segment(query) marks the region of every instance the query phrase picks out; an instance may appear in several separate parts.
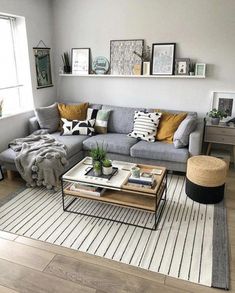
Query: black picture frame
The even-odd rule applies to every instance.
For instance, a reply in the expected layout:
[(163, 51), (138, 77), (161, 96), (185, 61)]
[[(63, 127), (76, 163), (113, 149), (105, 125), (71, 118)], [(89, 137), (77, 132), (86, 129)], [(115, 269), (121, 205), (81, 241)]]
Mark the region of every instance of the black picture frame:
[(176, 58), (175, 61), (175, 75), (189, 75), (189, 71), (190, 59), (188, 58)]
[(1, 182), (4, 178), (4, 176), (1, 166), (0, 167), (0, 180)]
[(153, 43), (152, 46), (151, 67), (151, 75), (172, 75), (174, 74), (175, 66), (175, 55), (176, 43)]
[(137, 56), (134, 52), (135, 51), (140, 55), (142, 56), (144, 47), (144, 39), (127, 39), (125, 40), (110, 40), (110, 74), (113, 75), (134, 75), (133, 68), (134, 65), (139, 65), (140, 67), (140, 76), (142, 72), (142, 62), (141, 58)]
[(71, 66), (72, 74), (77, 75), (86, 75), (90, 74), (91, 68), (91, 49), (89, 48), (72, 48), (71, 51)]
[(35, 47), (33, 48), (35, 60), (36, 73), (37, 81), (37, 89), (39, 89), (53, 86), (51, 68), (50, 49), (51, 48), (43, 47)]

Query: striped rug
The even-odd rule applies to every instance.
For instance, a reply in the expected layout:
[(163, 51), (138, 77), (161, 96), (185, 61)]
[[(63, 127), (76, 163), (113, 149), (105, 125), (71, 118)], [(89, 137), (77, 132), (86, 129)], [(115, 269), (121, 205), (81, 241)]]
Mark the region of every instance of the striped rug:
[[(228, 258), (226, 226), (226, 211), (222, 204), (216, 205), (205, 205), (194, 202), (185, 195), (185, 176), (169, 175), (167, 199), (158, 227), (155, 231), (91, 217), (62, 211), (61, 192), (52, 193), (42, 188), (28, 188), (15, 195), (0, 207), (0, 229), (9, 232), (71, 248), (156, 272), (200, 284), (228, 289)], [(91, 214), (98, 214), (109, 218), (152, 227), (153, 219), (153, 214), (119, 207), (88, 200), (79, 199), (70, 207), (76, 211)], [(72, 198), (66, 198), (67, 204)]]

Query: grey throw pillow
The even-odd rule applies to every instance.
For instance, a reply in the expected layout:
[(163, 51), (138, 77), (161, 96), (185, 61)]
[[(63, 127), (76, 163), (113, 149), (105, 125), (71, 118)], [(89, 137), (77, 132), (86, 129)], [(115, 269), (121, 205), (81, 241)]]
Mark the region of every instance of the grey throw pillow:
[(197, 123), (197, 118), (194, 116), (188, 115), (181, 123), (175, 133), (173, 139), (173, 141), (175, 148), (182, 148), (188, 145), (189, 143), (189, 137), (192, 131), (193, 132), (195, 130)]
[(47, 107), (43, 107), (37, 108), (35, 110), (35, 114), (37, 118), (39, 124), (41, 129), (47, 129), (49, 133), (51, 133), (57, 131), (59, 126), (60, 120), (60, 118), (58, 108), (56, 103)]

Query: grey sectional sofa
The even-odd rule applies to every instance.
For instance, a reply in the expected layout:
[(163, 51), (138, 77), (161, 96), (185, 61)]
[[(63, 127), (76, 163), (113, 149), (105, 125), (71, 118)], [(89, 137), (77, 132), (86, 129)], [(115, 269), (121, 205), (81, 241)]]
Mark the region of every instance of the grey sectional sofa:
[[(113, 106), (109, 105), (91, 105), (90, 107), (98, 109), (110, 109), (111, 111), (108, 126), (108, 134), (99, 134), (91, 137), (78, 135), (79, 136), (61, 136), (59, 132), (52, 133), (52, 136), (67, 146), (68, 150), (68, 156), (69, 164), (68, 168), (70, 167), (87, 155), (92, 148), (96, 147), (96, 142), (101, 143), (107, 148), (108, 156), (111, 159), (126, 161), (131, 162), (165, 166), (168, 170), (179, 171), (186, 171), (186, 167), (187, 159), (191, 156), (201, 154), (201, 149), (203, 134), (203, 122), (198, 120), (197, 128), (190, 135), (188, 147), (176, 149), (173, 144), (169, 144), (157, 141), (153, 143), (151, 142), (139, 141), (134, 138), (128, 137), (127, 134), (132, 131), (133, 123), (134, 111), (139, 110), (154, 111), (150, 109), (145, 109)], [(0, 153), (0, 165), (4, 166), (7, 170), (16, 170), (15, 163), (14, 165), (15, 154), (10, 148)], [(31, 133), (40, 128), (35, 116), (29, 119), (29, 132)], [(178, 111), (166, 111), (178, 113)], [(196, 113), (192, 113), (191, 114), (196, 115)]]

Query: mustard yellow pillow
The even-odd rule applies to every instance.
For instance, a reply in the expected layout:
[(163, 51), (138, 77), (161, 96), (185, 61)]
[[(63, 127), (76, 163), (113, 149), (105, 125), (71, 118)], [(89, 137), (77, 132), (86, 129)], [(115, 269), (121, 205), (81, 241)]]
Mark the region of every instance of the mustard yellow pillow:
[[(181, 113), (177, 114), (166, 112), (162, 112), (162, 117), (161, 115), (160, 121), (157, 132), (156, 136), (156, 140), (161, 141), (165, 141), (169, 143), (172, 143), (174, 134), (177, 129), (182, 121), (186, 118), (187, 114), (188, 113)], [(158, 112), (158, 110), (154, 111), (157, 112)]]
[(58, 108), (60, 115), (60, 117), (69, 120), (86, 120), (87, 112), (87, 110), (89, 105), (88, 103), (76, 104), (66, 104), (60, 103), (58, 104)]

